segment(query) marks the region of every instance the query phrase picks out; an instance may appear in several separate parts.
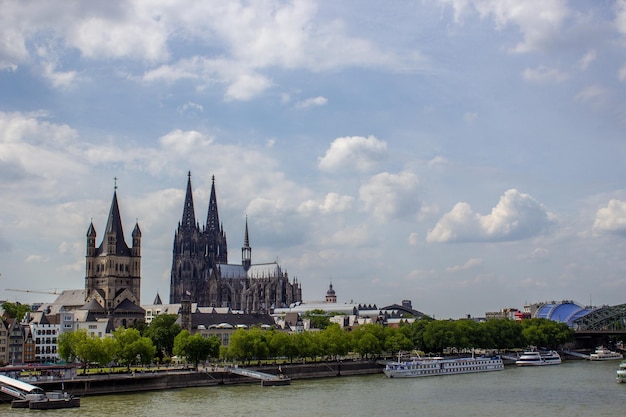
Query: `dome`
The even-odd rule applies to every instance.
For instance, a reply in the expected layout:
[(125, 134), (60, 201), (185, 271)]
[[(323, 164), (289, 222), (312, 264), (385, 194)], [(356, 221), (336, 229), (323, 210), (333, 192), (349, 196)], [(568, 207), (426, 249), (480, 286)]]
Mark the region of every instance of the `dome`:
[(563, 301), (561, 302), (554, 302), (543, 305), (536, 313), (536, 318), (543, 318), (558, 322), (566, 323), (569, 327), (573, 326), (573, 321), (593, 311), (593, 309), (583, 307), (571, 301)]
[(326, 294), (329, 295), (335, 295), (335, 292), (331, 283), (330, 286)]

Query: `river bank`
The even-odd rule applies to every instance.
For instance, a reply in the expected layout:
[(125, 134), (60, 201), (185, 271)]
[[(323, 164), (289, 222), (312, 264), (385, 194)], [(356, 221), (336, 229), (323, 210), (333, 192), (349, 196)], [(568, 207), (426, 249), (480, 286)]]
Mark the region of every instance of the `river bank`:
[[(183, 388), (243, 384), (260, 384), (259, 380), (231, 373), (228, 368), (205, 368), (198, 371), (192, 370), (161, 370), (149, 372), (141, 372), (121, 374), (105, 374), (78, 376), (68, 379), (41, 380), (34, 384), (46, 391), (64, 390), (75, 396), (81, 396), (116, 394)], [(342, 361), (340, 362), (320, 362), (301, 364), (280, 364), (280, 370), (278, 365), (256, 366), (245, 367), (246, 369), (257, 370), (267, 373), (277, 375), (281, 372), (292, 380), (301, 379), (363, 375), (382, 373), (383, 367), (374, 361)]]

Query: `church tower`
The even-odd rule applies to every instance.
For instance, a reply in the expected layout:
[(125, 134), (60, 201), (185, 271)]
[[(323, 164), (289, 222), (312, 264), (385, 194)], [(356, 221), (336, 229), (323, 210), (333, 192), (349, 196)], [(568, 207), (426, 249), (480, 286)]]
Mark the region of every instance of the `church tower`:
[(205, 306), (206, 300), (196, 299), (196, 297), (205, 297), (206, 292), (206, 281), (204, 275), (205, 247), (204, 238), (199, 226), (196, 222), (191, 183), (191, 174), (189, 171), (186, 195), (182, 217), (175, 235), (173, 247), (173, 260), (171, 272), (170, 293), (170, 303), (180, 303), (186, 298), (185, 294), (189, 293), (194, 295), (193, 301)]
[(127, 314), (127, 318), (136, 319), (130, 316), (135, 312), (143, 311), (140, 306), (141, 262), (141, 232), (137, 223), (132, 233), (133, 243), (132, 248), (128, 247), (125, 241), (117, 196), (117, 186), (116, 184), (102, 242), (99, 247), (95, 248), (96, 232), (92, 221), (87, 232), (86, 257), (85, 292), (85, 302), (95, 301), (102, 310), (108, 314), (114, 314), (123, 310)]
[(228, 262), (227, 246), (226, 237), (222, 225), (220, 224), (215, 187), (215, 177), (213, 177), (206, 224), (204, 232), (206, 243), (206, 253), (208, 267), (212, 269), (215, 268), (217, 264), (227, 264)]

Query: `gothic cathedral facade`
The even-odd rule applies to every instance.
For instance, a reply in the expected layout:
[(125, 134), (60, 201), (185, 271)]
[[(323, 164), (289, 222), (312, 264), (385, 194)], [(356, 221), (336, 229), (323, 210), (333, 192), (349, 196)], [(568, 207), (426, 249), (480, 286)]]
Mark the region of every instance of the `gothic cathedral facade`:
[(241, 251), (242, 255), (241, 264), (229, 264), (226, 234), (219, 219), (214, 176), (212, 183), (206, 223), (202, 228), (196, 221), (191, 184), (191, 173), (189, 173), (182, 217), (174, 237), (170, 290), (170, 303), (174, 304), (189, 301), (197, 303), (201, 307), (226, 307), (247, 312), (269, 312), (274, 308), (286, 307), (293, 303), (302, 301), (301, 286), (296, 278), (290, 283), (288, 275), (277, 262), (252, 264), (252, 251), (249, 241), (248, 224), (246, 218), (244, 241)]

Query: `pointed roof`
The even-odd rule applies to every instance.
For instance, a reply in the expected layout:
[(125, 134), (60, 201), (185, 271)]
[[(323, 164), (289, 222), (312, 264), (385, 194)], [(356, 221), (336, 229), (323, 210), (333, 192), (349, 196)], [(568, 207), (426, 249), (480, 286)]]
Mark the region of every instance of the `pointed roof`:
[(186, 195), (185, 199), (183, 212), (181, 224), (183, 228), (192, 228), (196, 226), (195, 212), (194, 208), (192, 192), (191, 181), (191, 174), (189, 170), (188, 175), (188, 179)]
[(245, 225), (244, 244), (243, 248), (250, 248), (249, 241), (248, 223), (248, 219), (246, 215)]
[(209, 204), (207, 216), (206, 227), (207, 231), (216, 233), (221, 230), (220, 226), (216, 195), (215, 186), (215, 175), (212, 178), (212, 184)]
[(94, 226), (93, 227), (93, 222), (90, 223), (86, 236), (87, 234), (87, 237), (94, 237), (96, 236), (96, 232)]
[(92, 299), (86, 304), (82, 306), (79, 310), (86, 310), (92, 312), (103, 312), (105, 311), (103, 307), (94, 299)]
[(153, 305), (162, 305), (162, 301), (158, 292), (157, 292), (156, 296), (154, 300)]
[(141, 231), (139, 227), (138, 222), (137, 222), (132, 233), (132, 237), (141, 237), (142, 235)]
[(102, 243), (99, 248), (99, 254), (106, 254), (106, 235), (111, 234), (116, 235), (116, 255), (125, 255), (129, 254), (129, 249), (125, 241), (122, 224), (118, 201), (117, 199), (116, 186), (114, 192), (107, 223), (104, 233), (105, 233)]

